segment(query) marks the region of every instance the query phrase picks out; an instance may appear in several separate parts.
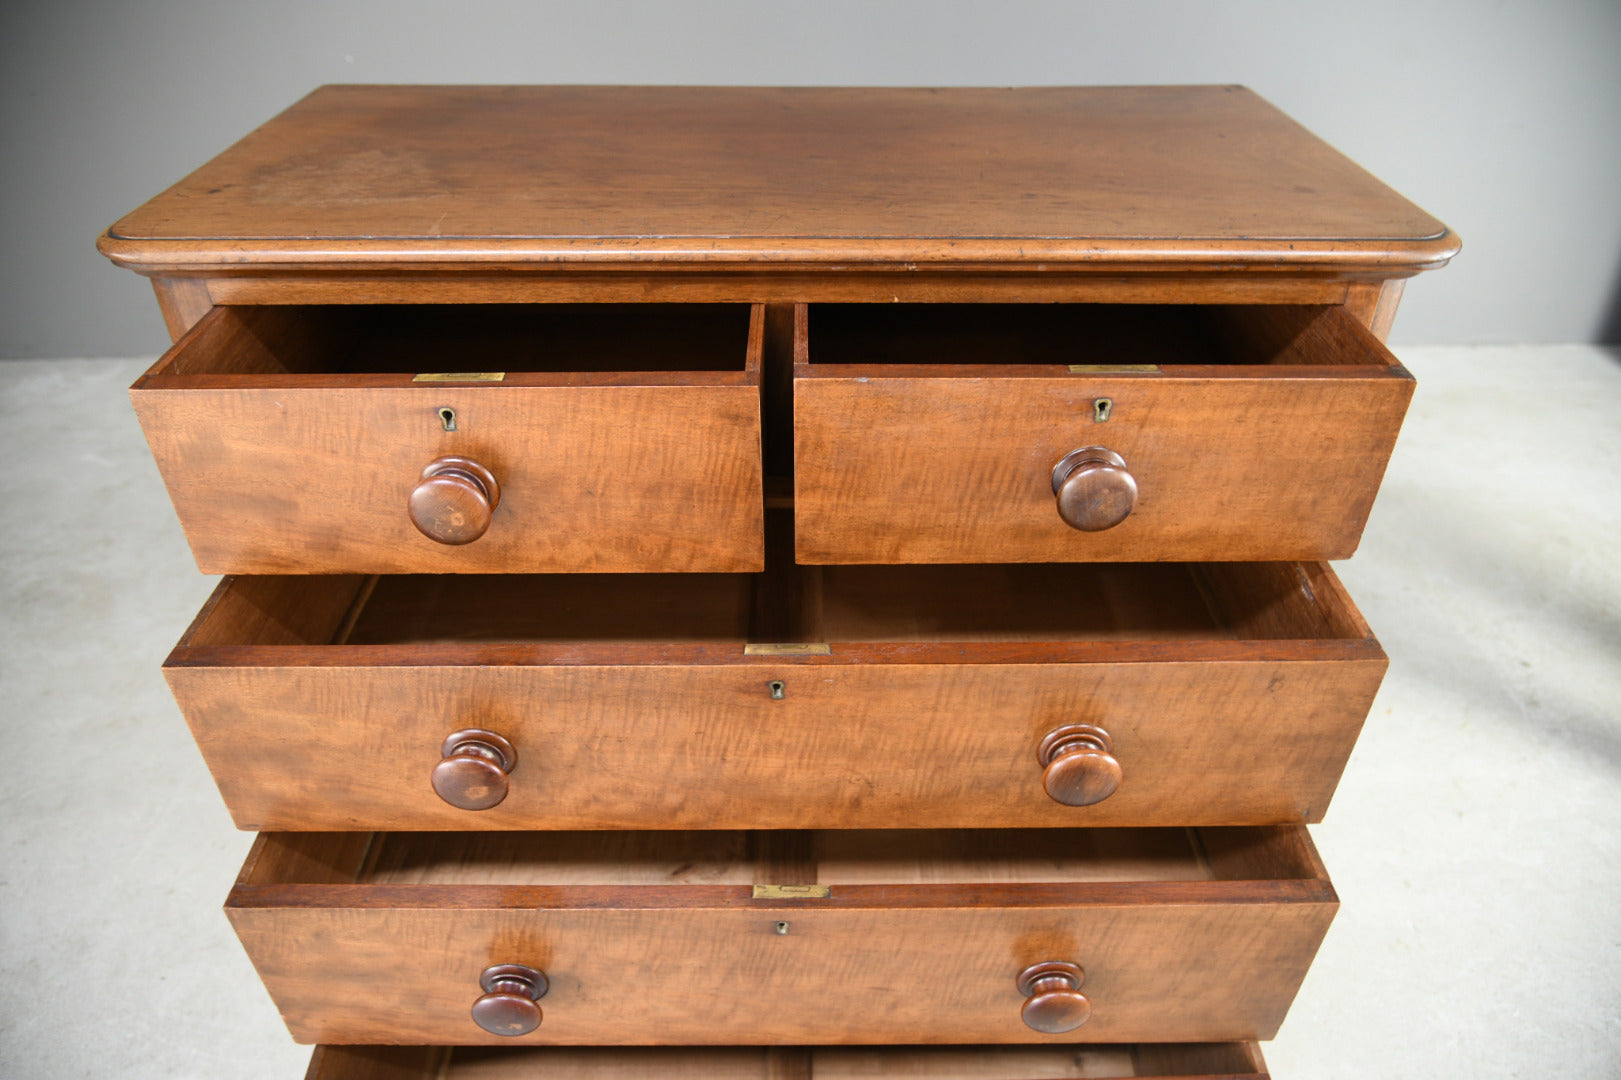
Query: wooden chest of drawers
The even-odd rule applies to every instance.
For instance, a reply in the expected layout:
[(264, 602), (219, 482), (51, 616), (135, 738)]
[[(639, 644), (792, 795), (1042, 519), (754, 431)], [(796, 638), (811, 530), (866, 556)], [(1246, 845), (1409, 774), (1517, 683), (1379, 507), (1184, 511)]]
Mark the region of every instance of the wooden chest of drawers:
[(1385, 669), (1385, 654), (1325, 562), (1354, 552), (1413, 389), (1383, 342), (1406, 279), (1456, 253), (1454, 235), (1241, 87), (958, 90), (325, 87), (108, 230), (101, 250), (152, 279), (176, 343), (131, 393), (200, 570), (228, 575), (168, 659), (164, 672), (237, 825), (261, 832), (226, 910), (296, 1039), (320, 1043), (311, 1077), (850, 1077), (1263, 1076), (1256, 1040), (1275, 1034), (1338, 904), (1304, 824), (1321, 820)]

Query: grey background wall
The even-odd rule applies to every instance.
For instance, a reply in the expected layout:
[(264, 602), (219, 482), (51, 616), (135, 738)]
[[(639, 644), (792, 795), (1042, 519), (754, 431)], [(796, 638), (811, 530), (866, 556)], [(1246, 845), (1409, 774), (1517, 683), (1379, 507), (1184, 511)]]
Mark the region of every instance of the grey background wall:
[(1420, 279), (1407, 291), (1396, 342), (1621, 341), (1621, 5), (1614, 0), (1367, 0), (1354, 4), (1283, 0), (947, 3), (816, 0), (804, 2), (565, 3), (509, 0), (229, 3), (207, 0), (102, 3), (5, 1), (0, 15), (0, 357), (155, 354), (166, 340), (147, 284), (96, 256), (92, 239), (105, 226), (316, 85), (328, 82), (527, 82), (965, 85), (1235, 82), (1248, 84), (1459, 231), (1466, 247), (1449, 271)]

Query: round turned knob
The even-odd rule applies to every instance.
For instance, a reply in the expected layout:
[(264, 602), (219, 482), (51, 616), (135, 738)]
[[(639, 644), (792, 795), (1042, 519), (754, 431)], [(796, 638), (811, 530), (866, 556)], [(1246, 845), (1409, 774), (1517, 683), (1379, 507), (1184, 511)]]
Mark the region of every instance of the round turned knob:
[(1112, 741), (1106, 730), (1090, 725), (1068, 725), (1054, 730), (1044, 737), (1038, 751), (1038, 759), (1044, 767), (1043, 784), (1048, 795), (1057, 802), (1071, 806), (1087, 806), (1103, 801), (1116, 791), (1122, 779), (1122, 766), (1112, 754)]
[(461, 545), (473, 542), (486, 533), (500, 500), (499, 486), (489, 470), (471, 459), (453, 456), (436, 459), (425, 468), (409, 499), (409, 511), (412, 522), (429, 539), (448, 545)]
[(1056, 1034), (1070, 1031), (1083, 1025), (1091, 1015), (1091, 1002), (1079, 991), (1085, 979), (1085, 972), (1077, 965), (1069, 962), (1051, 961), (1030, 966), (1020, 973), (1017, 982), (1018, 988), (1028, 999), (1021, 1009), (1021, 1017), (1027, 1026), (1043, 1033)]
[(1060, 517), (1071, 527), (1081, 531), (1102, 531), (1120, 524), (1133, 510), (1137, 496), (1137, 483), (1120, 455), (1103, 447), (1086, 447), (1069, 452), (1053, 469), (1052, 484)]
[(547, 994), (550, 985), (543, 972), (521, 965), (498, 965), (487, 968), (480, 976), (480, 985), (485, 993), (475, 1001), (471, 1011), (472, 1019), (485, 1031), (498, 1036), (520, 1036), (533, 1031), (540, 1025), (544, 1014), (536, 1002)]
[(468, 729), (452, 733), (441, 746), (442, 759), (432, 770), (431, 780), (434, 790), (446, 803), (465, 810), (485, 810), (500, 804), (509, 793), (508, 775), (516, 766), (516, 753), (510, 742), (495, 733), (480, 729)]

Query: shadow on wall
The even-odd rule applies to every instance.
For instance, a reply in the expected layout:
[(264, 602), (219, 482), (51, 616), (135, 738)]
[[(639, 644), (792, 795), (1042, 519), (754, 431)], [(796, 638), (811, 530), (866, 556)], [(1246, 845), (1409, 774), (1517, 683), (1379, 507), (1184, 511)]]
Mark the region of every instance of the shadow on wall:
[[(1598, 330), (1597, 341), (1602, 344), (1611, 345), (1621, 345), (1621, 264), (1618, 264), (1616, 273), (1613, 278), (1610, 300)], [(1611, 353), (1621, 360), (1621, 353)]]

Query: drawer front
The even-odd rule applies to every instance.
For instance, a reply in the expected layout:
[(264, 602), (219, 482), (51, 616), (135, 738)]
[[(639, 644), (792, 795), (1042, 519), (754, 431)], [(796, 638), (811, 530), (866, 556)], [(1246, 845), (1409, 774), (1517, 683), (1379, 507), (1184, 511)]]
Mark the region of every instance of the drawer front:
[(1266, 1080), (1268, 1073), (1258, 1044), (1234, 1043), (1037, 1046), (889, 1047), (861, 1048), (826, 1047), (578, 1048), (516, 1048), (388, 1046), (320, 1046), (315, 1051), (305, 1080), (531, 1080), (539, 1075), (554, 1080), (843, 1080), (905, 1077), (920, 1080), (1170, 1080), (1174, 1077), (1206, 1080)]
[[(232, 923), (295, 1038), (305, 1042), (620, 1045), (737, 1043), (1014, 1043), (1248, 1040), (1275, 1034), (1337, 907), (1325, 875), (1229, 880), (1139, 880), (1054, 884), (952, 880), (986, 876), (984, 858), (963, 871), (948, 854), (914, 852), (909, 884), (826, 884), (824, 898), (772, 899), (745, 885), (514, 884), (505, 877), (511, 866), (466, 834), (454, 838), (457, 883), (443, 883), (433, 857), (407, 857), (400, 872), (379, 883), (254, 883), (251, 871), (227, 904)], [(488, 968), (522, 966), (544, 977), (537, 1027), (513, 1036), (490, 1034), (473, 1018)], [(1046, 963), (1074, 964), (1080, 972), (1060, 989), (1083, 995), (1090, 1015), (1077, 1027), (1050, 1033), (1032, 1028), (1019, 978), (1029, 967)], [(1155, 876), (1162, 868), (1159, 858), (1144, 852), (1136, 869)], [(620, 840), (595, 839), (604, 859), (617, 858)], [(892, 856), (905, 864), (906, 842)]]
[[(1319, 559), (1343, 559), (1355, 551), (1413, 390), (1413, 381), (1371, 334), (1340, 312), (1328, 308), (1277, 365), (1164, 365), (1153, 371), (1123, 372), (979, 363), (966, 345), (959, 364), (796, 364), (794, 400), (796, 555), (808, 564)], [(1055, 485), (1071, 483), (1063, 498), (1075, 500), (1071, 525), (1061, 513)], [(1105, 463), (1076, 472), (1073, 451)], [(801, 358), (816, 359), (814, 332)]]
[[(1383, 658), (1104, 662), (1065, 664), (853, 664), (743, 658), (738, 647), (734, 662), (631, 666), (511, 665), (488, 667), (170, 667), (168, 679), (238, 826), (247, 829), (478, 829), (1256, 824), (1321, 820), (1386, 667)], [(436, 792), (433, 778), (458, 751), (446, 738), (471, 728), (501, 735), (516, 753), (511, 771), (495, 778), (504, 795), (494, 807), (460, 809)], [(1105, 734), (1117, 788), (1089, 806), (1059, 803), (1070, 769), (1099, 773), (1111, 764), (1083, 744), (1076, 759), (1042, 758), (1048, 733), (1080, 725)]]
[[(500, 382), (416, 382), (413, 375), (258, 373), (212, 374), (205, 355), (231, 353), (233, 308), (211, 312), (131, 393), (137, 413), (200, 568), (205, 573), (333, 573), (755, 571), (763, 565), (758, 312), (749, 363), (736, 371), (506, 373)], [(445, 468), (468, 460), (475, 479), (444, 475)]]
[[(225, 581), (164, 667), (171, 688), (239, 826), (252, 829), (597, 829), (1254, 824), (1321, 820), (1386, 667), (1384, 654), (1325, 565), (1102, 566), (825, 569), (804, 575), (815, 587), (799, 593), (736, 575), (378, 578), (242, 577)], [(751, 628), (808, 607), (831, 643), (746, 646)], [(1008, 641), (1009, 625), (1027, 635), (1112, 634), (1126, 639)]]

